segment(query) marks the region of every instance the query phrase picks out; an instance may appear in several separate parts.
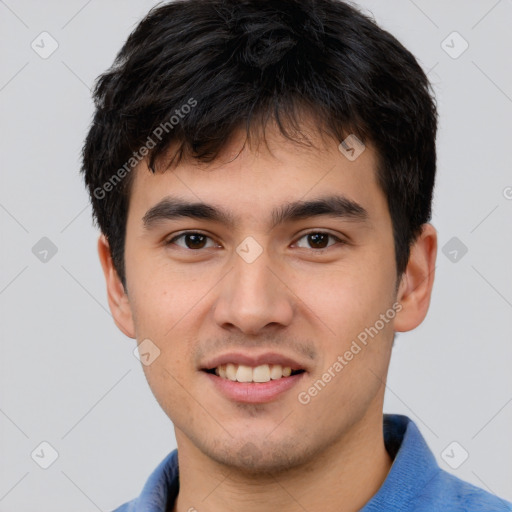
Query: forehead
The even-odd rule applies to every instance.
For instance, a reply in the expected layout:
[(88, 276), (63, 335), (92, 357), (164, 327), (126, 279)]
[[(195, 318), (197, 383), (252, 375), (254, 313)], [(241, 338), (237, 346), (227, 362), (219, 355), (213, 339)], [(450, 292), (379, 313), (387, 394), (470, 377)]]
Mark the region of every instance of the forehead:
[(310, 200), (317, 197), (340, 196), (365, 210), (370, 216), (378, 214), (379, 209), (387, 209), (387, 202), (377, 182), (376, 171), (377, 159), (372, 146), (366, 146), (355, 160), (348, 159), (345, 148), (339, 149), (340, 142), (320, 137), (312, 133), (307, 133), (314, 145), (306, 147), (286, 138), (275, 128), (266, 130), (264, 142), (247, 143), (244, 133), (240, 132), (226, 145), (213, 162), (202, 163), (192, 159), (185, 159), (176, 166), (163, 171), (151, 172), (144, 161), (135, 169), (131, 188), (130, 211), (136, 211), (138, 220), (142, 221), (149, 210), (168, 196), (178, 197), (188, 202), (214, 204), (231, 215), (231, 220), (241, 216), (263, 219), (273, 222), (283, 214), (285, 203)]

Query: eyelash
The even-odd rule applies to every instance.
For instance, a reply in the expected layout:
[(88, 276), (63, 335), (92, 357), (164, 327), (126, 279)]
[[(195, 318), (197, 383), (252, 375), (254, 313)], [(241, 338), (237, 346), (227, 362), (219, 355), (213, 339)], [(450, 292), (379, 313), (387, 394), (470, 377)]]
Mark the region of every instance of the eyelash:
[[(328, 232), (322, 231), (312, 231), (305, 233), (298, 238), (297, 241), (301, 240), (303, 238), (313, 234), (319, 234), (326, 235), (335, 240), (339, 244), (343, 245), (347, 243), (347, 242)], [(187, 231), (183, 232), (166, 242), (166, 245), (171, 245), (175, 243), (175, 241), (188, 235), (198, 235), (203, 236), (211, 240), (211, 237), (203, 233), (196, 231)], [(337, 244), (331, 244), (324, 248), (317, 249), (313, 248), (308, 249), (318, 253), (324, 251), (330, 247)], [(185, 250), (193, 252), (197, 252), (202, 249), (191, 249), (179, 246), (180, 247)]]

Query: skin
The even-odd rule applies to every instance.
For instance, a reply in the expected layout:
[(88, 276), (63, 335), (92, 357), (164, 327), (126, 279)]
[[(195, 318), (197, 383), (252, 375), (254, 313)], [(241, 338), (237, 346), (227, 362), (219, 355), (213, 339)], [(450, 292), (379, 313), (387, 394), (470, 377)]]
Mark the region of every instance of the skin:
[[(184, 160), (176, 169), (152, 175), (144, 161), (135, 170), (128, 215), (125, 254), (127, 289), (123, 288), (113, 265), (106, 237), (100, 236), (98, 249), (106, 280), (109, 304), (116, 324), (128, 337), (141, 341), (148, 338), (160, 349), (160, 356), (143, 370), (156, 399), (174, 424), (180, 464), (180, 492), (173, 511), (269, 511), (321, 510), (326, 512), (358, 510), (380, 489), (392, 462), (384, 447), (382, 428), (383, 398), (394, 332), (415, 329), (427, 314), (432, 289), (438, 237), (433, 226), (427, 223), (413, 247), (406, 272), (400, 277), (398, 291), (391, 220), (385, 196), (376, 181), (376, 154), (370, 145), (353, 163), (340, 153), (337, 141), (320, 139), (313, 132), (308, 134), (316, 146), (308, 149), (282, 137), (272, 124), (266, 130), (267, 144), (247, 144), (238, 157), (233, 159), (246, 139), (239, 132), (211, 165)], [(234, 350), (256, 355), (268, 350), (293, 357), (308, 366), (299, 383), (271, 402), (260, 404), (238, 403), (223, 396), (200, 368), (205, 359)], [(337, 192), (365, 207), (369, 215), (365, 222), (327, 216), (311, 217), (270, 228), (270, 211), (292, 201), (313, 199)], [(227, 210), (237, 219), (233, 228), (214, 221), (183, 218), (160, 222), (148, 232), (142, 220), (148, 210), (169, 194), (192, 201), (202, 201)], [(298, 401), (298, 393), (311, 387), (351, 345), (361, 331), (375, 323), (397, 301), (402, 309), (306, 406)], [(254, 238), (264, 251), (253, 263), (247, 263), (235, 250), (248, 235)], [(186, 229), (210, 236), (203, 249), (189, 249), (184, 237), (168, 245), (169, 240)], [(315, 232), (330, 233), (346, 243), (329, 238), (328, 247), (320, 251), (304, 234)]]

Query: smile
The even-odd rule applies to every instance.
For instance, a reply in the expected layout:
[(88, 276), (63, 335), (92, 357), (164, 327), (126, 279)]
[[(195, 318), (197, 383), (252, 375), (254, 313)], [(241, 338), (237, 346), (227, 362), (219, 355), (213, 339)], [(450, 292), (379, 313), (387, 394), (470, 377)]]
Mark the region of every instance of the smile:
[(305, 371), (300, 369), (294, 370), (288, 366), (283, 366), (279, 364), (263, 364), (253, 367), (247, 365), (231, 363), (226, 363), (206, 371), (209, 373), (214, 374), (223, 379), (244, 383), (264, 383), (285, 378), (304, 372)]

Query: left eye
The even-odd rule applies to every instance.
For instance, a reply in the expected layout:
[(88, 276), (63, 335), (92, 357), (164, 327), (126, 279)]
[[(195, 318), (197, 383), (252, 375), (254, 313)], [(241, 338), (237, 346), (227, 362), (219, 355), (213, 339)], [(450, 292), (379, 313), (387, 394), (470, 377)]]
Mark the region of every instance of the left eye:
[[(331, 234), (324, 232), (311, 232), (306, 234), (299, 238), (296, 244), (299, 247), (309, 248), (316, 249), (324, 249), (335, 244), (333, 243), (329, 244), (329, 237), (337, 242), (343, 243), (343, 241), (337, 237)], [(310, 247), (306, 247), (299, 245), (299, 240), (306, 239), (308, 244), (310, 244)]]
[[(169, 240), (168, 244), (175, 244), (183, 248), (192, 250), (196, 250), (215, 246), (211, 238), (201, 233), (190, 232), (188, 233), (183, 233)], [(185, 245), (180, 244), (175, 241), (183, 239)], [(210, 239), (211, 245), (207, 245), (208, 240)]]

